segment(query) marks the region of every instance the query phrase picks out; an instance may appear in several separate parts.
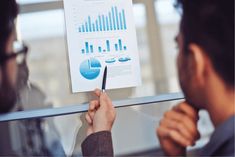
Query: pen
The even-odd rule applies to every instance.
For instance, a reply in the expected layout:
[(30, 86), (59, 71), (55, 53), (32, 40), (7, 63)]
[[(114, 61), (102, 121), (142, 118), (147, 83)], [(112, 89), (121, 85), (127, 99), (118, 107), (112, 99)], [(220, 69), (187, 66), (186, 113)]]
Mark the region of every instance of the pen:
[(103, 77), (102, 90), (103, 94), (104, 93), (106, 89), (106, 85), (107, 75), (107, 66), (106, 66), (104, 72)]

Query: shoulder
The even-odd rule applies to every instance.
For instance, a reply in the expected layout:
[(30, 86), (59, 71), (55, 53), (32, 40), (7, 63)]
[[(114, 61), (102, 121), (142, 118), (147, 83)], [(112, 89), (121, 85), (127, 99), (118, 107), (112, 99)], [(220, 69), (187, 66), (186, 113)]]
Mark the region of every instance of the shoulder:
[(222, 124), (216, 128), (215, 129), (214, 133), (212, 135), (210, 140), (206, 146), (201, 150), (201, 155), (208, 156), (214, 156), (212, 155), (221, 156), (234, 156), (234, 126), (235, 116), (234, 116), (230, 118)]

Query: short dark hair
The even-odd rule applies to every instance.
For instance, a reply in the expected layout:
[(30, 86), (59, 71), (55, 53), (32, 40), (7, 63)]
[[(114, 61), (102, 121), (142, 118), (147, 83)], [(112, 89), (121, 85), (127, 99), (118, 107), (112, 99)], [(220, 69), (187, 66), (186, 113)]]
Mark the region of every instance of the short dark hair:
[(194, 43), (198, 44), (205, 52), (207, 56), (211, 59), (213, 66), (215, 70), (228, 86), (234, 88), (234, 0), (181, 0), (177, 0), (176, 7), (182, 11), (181, 31), (184, 39), (184, 50), (187, 55), (188, 51), (189, 44)]
[(0, 0), (0, 56), (4, 54), (2, 53), (6, 53), (6, 47), (7, 41), (10, 35), (13, 30), (15, 25), (14, 26), (14, 21), (17, 16), (18, 12), (18, 6), (15, 0)]

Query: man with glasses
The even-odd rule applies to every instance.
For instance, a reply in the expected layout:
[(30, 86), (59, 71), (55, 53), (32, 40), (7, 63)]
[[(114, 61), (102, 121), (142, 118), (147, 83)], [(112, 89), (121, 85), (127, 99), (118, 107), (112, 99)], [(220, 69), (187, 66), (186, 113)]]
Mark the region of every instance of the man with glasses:
[(17, 64), (20, 64), (26, 57), (28, 48), (21, 43), (17, 42), (16, 41), (15, 20), (18, 13), (18, 8), (16, 3), (15, 0), (1, 0), (0, 3), (0, 113), (4, 113), (10, 111), (13, 107), (17, 99), (17, 87), (16, 89), (17, 81)]
[[(8, 112), (12, 110), (16, 104), (17, 109), (23, 109), (23, 104), (19, 104), (23, 99), (22, 90), (26, 88), (28, 79), (28, 68), (26, 63), (26, 59), (28, 51), (27, 47), (23, 42), (17, 41), (15, 25), (16, 18), (18, 14), (18, 7), (15, 0), (0, 0), (0, 114)], [(45, 132), (41, 129), (43, 121), (40, 119), (35, 119), (33, 120), (26, 120), (16, 123), (11, 123), (11, 127), (13, 127), (18, 131), (17, 134), (22, 138), (18, 146), (23, 150), (18, 150), (13, 153), (22, 154), (28, 156), (40, 155), (47, 156), (65, 156), (62, 148), (59, 142), (55, 141), (52, 137), (45, 139)], [(36, 87), (32, 85), (31, 90), (27, 92), (35, 92), (37, 89), (37, 94), (34, 93), (34, 96), (41, 92)], [(1, 148), (6, 148), (0, 144), (0, 152), (8, 155), (13, 152), (8, 152), (1, 150)], [(50, 131), (53, 130), (51, 134), (55, 135), (56, 133), (54, 129), (49, 128)], [(5, 123), (1, 124), (1, 128), (5, 126)], [(6, 146), (7, 149), (12, 146)], [(36, 98), (28, 98), (27, 100)], [(4, 145), (7, 141), (3, 141)], [(24, 143), (25, 141), (25, 145), (19, 145)], [(8, 138), (7, 136), (2, 138)]]

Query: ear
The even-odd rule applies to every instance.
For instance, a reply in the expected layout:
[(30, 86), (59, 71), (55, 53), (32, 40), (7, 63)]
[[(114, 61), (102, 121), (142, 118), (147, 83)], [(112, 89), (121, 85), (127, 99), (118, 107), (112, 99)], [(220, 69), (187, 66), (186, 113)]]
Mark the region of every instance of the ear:
[(189, 67), (193, 68), (193, 72), (194, 72), (193, 76), (194, 76), (198, 84), (203, 85), (205, 85), (205, 76), (207, 69), (207, 64), (205, 63), (207, 63), (206, 59), (207, 61), (207, 57), (204, 52), (204, 51), (201, 47), (196, 44), (191, 44), (189, 45), (190, 55), (190, 62), (191, 66)]

